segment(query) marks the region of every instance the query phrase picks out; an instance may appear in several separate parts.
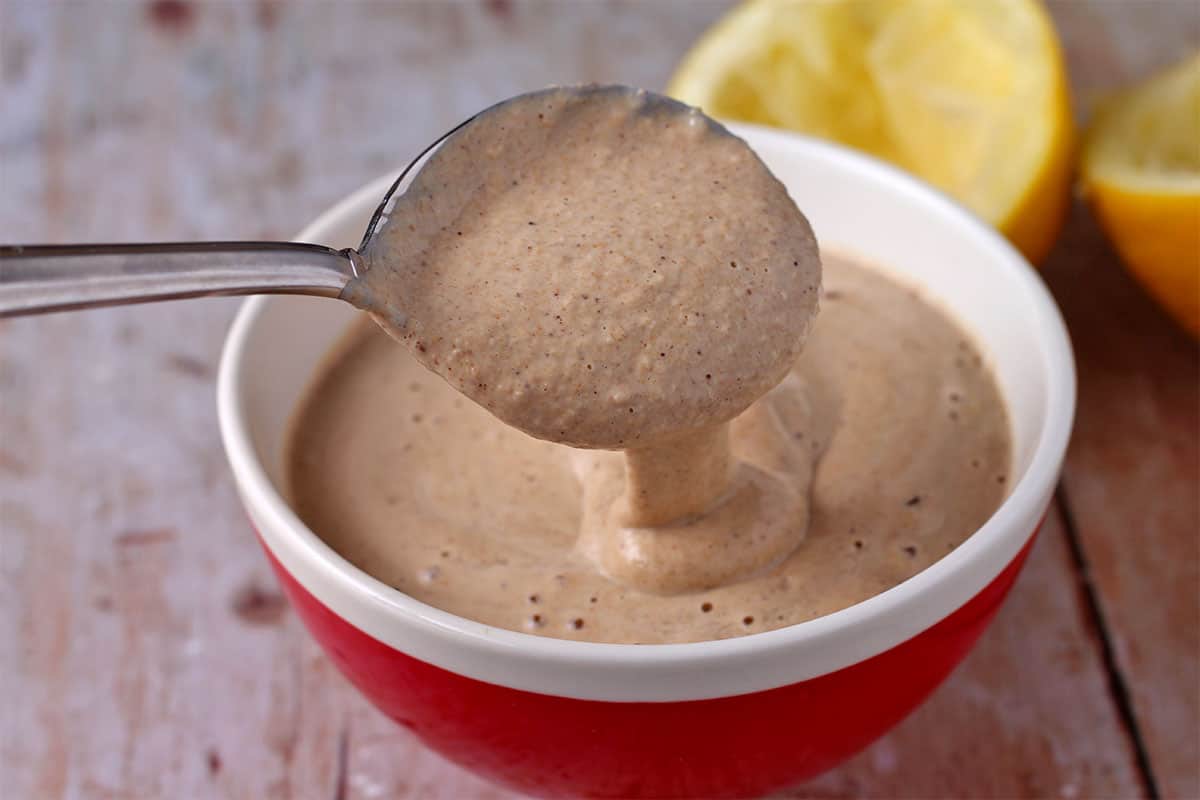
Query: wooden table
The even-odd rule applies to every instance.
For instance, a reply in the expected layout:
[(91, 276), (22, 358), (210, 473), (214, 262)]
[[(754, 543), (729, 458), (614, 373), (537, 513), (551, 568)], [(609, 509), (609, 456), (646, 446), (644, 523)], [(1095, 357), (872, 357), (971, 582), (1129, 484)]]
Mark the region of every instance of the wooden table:
[[(367, 705), (320, 654), (282, 599), (239, 508), (218, 439), (213, 398), (214, 366), (237, 301), (213, 300), (16, 320), (0, 325), (0, 793), (10, 798), (512, 798), (443, 761)], [(724, 2), (320, 4), (150, 2), (65, 4), (2, 1), (0, 21), (0, 242), (284, 237), (349, 190), (401, 162), (436, 135), (491, 100), (551, 82), (609, 80), (661, 87), (682, 50), (727, 6)], [(1198, 496), (1198, 350), (1127, 278), (1086, 212), (1077, 206), (1045, 272), (1069, 322), (1079, 359), (1080, 403), (1077, 427), (1056, 505), (1012, 597), (976, 650), (931, 701), (866, 752), (787, 797), (1200, 797), (1200, 551)], [(1066, 46), (1081, 118), (1098, 92), (1167, 62), (1200, 42), (1200, 5), (1183, 2), (1074, 2), (1052, 5)]]

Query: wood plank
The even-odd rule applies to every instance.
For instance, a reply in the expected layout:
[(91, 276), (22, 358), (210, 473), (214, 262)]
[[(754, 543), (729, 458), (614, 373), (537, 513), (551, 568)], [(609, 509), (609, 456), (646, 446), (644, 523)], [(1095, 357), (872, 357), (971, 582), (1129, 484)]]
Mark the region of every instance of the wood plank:
[[(13, 797), (62, 798), (286, 797), (512, 798), (436, 757), (365, 704), (324, 659), (279, 597), (237, 504), (216, 436), (211, 387), (219, 345), (236, 303), (218, 300), (0, 322), (0, 708), (0, 781)], [(0, 0), (0, 73), (5, 113), (0, 119), (0, 242), (285, 236), (350, 189), (398, 164), (430, 139), (489, 101), (550, 82), (614, 79), (661, 86), (681, 51), (728, 3), (675, 2), (553, 5), (500, 2), (472, 4), (15, 4)], [(1066, 570), (1059, 530), (1051, 524), (1002, 616), (965, 665), (927, 705), (881, 744), (805, 790), (820, 795), (1133, 795), (1138, 788)]]
[[(1172, 324), (1125, 272), (1086, 209), (1077, 204), (1045, 274), (1063, 310), (1074, 341), (1079, 370), (1079, 410), (1064, 476), (1068, 505), (1107, 626), (1120, 681), (1130, 692), (1133, 712), (1157, 787), (1165, 797), (1200, 798), (1200, 397), (1200, 354), (1194, 341)], [(1083, 116), (1097, 96), (1184, 56), (1200, 42), (1200, 5), (1192, 3), (1086, 4), (1067, 2), (1054, 7), (1061, 27), (1067, 32), (1067, 52)]]

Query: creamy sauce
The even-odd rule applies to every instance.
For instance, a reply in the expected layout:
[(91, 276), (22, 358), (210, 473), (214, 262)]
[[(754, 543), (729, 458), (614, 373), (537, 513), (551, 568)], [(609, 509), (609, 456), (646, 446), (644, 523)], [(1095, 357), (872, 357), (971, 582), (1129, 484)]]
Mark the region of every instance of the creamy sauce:
[(799, 354), (817, 303), (821, 274), (815, 239), (807, 222), (780, 184), (745, 143), (699, 112), (662, 97), (617, 87), (544, 91), (512, 99), (454, 134), (430, 158), (363, 253), (370, 268), (345, 296), (369, 311), (426, 366), (510, 425), (540, 438), (587, 448), (641, 447), (730, 420), (783, 378)]
[[(825, 299), (803, 353), (785, 380), (733, 421), (730, 442), (732, 480), (752, 486), (760, 474), (804, 497), (808, 532), (778, 563), (738, 565), (752, 528), (709, 526), (708, 559), (685, 559), (688, 575), (671, 584), (672, 549), (688, 528), (668, 525), (655, 533), (641, 531), (659, 582), (650, 591), (599, 570), (585, 518), (612, 508), (603, 495), (616, 493), (631, 460), (618, 453), (581, 451), (533, 438), (501, 422), (426, 369), (369, 323), (356, 326), (332, 353), (297, 412), (288, 456), (291, 497), (299, 514), (334, 550), (373, 576), (433, 606), (492, 625), (542, 635), (595, 641), (657, 643), (719, 639), (783, 627), (844, 608), (894, 586), (940, 559), (979, 527), (1002, 501), (1009, 467), (1009, 433), (997, 385), (963, 331), (917, 293), (852, 260), (826, 254)], [(670, 491), (673, 477), (655, 475)]]
[(509, 100), (456, 132), (431, 156), (362, 252), (369, 269), (344, 293), (408, 348), (410, 358), (367, 326), (355, 332), (319, 378), (299, 415), (292, 441), (291, 490), (301, 516), (337, 550), (364, 570), (431, 604), (482, 622), (542, 634), (621, 642), (668, 642), (719, 638), (786, 625), (843, 607), (892, 586), (953, 548), (994, 510), (1002, 494), (1009, 450), (1003, 408), (988, 375), (954, 326), (915, 296), (867, 270), (839, 262), (814, 339), (805, 346), (817, 308), (823, 272), (811, 228), (785, 190), (744, 142), (698, 112), (662, 97), (618, 87), (549, 90)]
[[(364, 252), (370, 269), (347, 292), (423, 363), (502, 420), (534, 436), (579, 447), (625, 449), (624, 465), (584, 458), (577, 467), (586, 486), (583, 547), (602, 573), (653, 593), (695, 590), (756, 572), (788, 555), (805, 535), (806, 489), (731, 459), (728, 421), (784, 378), (800, 352), (817, 305), (821, 268), (811, 228), (781, 185), (745, 143), (696, 110), (659, 96), (618, 87), (550, 90), (516, 98), (484, 114), (446, 141), (426, 163)], [(730, 525), (747, 532), (735, 555), (713, 569), (714, 545), (727, 540)]]

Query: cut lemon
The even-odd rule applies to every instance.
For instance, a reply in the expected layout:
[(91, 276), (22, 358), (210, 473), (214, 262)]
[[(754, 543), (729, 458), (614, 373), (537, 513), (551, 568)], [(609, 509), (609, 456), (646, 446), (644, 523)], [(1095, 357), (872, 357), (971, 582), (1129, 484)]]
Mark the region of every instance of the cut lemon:
[(1200, 337), (1200, 52), (1192, 58), (1115, 97), (1099, 107), (1086, 136), (1082, 162), (1085, 190), (1098, 219), (1133, 275), (1160, 304), (1195, 336)]
[(1060, 229), (1069, 200), (1072, 136), (1070, 106), (1059, 44), (1051, 22), (1037, 0), (753, 0), (738, 7), (705, 34), (681, 62), (666, 91), (718, 117), (782, 127), (834, 140), (889, 160), (949, 193), (1003, 232), (1035, 263), (1047, 253)]

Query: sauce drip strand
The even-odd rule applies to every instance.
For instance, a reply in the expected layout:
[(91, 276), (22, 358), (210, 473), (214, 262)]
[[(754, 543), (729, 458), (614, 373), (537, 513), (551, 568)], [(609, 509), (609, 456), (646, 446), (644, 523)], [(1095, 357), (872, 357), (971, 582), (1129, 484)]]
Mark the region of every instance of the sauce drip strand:
[[(813, 231), (784, 188), (743, 141), (698, 111), (657, 95), (615, 87), (549, 90), (515, 98), (480, 116), (453, 135), (430, 157), (364, 252), (369, 269), (346, 295), (369, 312), (423, 364), (503, 421), (531, 435), (575, 447), (623, 450), (623, 464), (583, 457), (578, 471), (586, 486), (581, 546), (602, 571), (615, 579), (651, 592), (692, 591), (752, 574), (784, 558), (804, 537), (806, 492), (731, 458), (728, 422), (785, 377), (800, 353), (818, 302), (821, 270)], [(736, 548), (720, 547), (734, 529), (747, 532)], [(710, 563), (715, 549), (727, 551), (720, 569)]]

